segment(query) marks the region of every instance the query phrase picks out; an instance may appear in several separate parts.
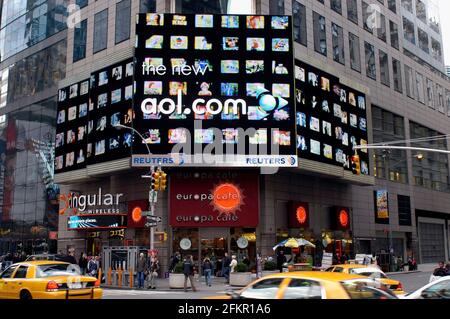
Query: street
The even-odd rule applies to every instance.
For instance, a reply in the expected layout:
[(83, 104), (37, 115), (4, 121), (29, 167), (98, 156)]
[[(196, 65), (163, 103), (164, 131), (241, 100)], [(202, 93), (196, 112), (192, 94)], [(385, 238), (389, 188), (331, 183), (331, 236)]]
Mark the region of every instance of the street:
[[(236, 287), (231, 287), (220, 283), (216, 283), (211, 287), (206, 287), (203, 282), (197, 282), (197, 292), (190, 291), (186, 292), (176, 289), (170, 290), (169, 288), (165, 287), (158, 290), (142, 290), (108, 289), (104, 289), (103, 299), (201, 299), (207, 297), (211, 297), (223, 295), (230, 289), (239, 289)], [(406, 273), (396, 274), (388, 276), (393, 279), (398, 280), (402, 283), (406, 293), (412, 292), (428, 283), (431, 273), (432, 272), (419, 272), (415, 273)]]

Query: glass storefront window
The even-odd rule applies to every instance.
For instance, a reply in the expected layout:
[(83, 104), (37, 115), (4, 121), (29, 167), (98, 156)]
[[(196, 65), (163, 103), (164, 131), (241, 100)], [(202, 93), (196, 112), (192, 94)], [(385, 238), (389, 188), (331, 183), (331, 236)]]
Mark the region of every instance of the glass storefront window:
[[(180, 252), (183, 258), (189, 255), (192, 255), (195, 262), (198, 263), (199, 255), (199, 232), (198, 228), (178, 228), (173, 230), (173, 238), (172, 245), (173, 253)], [(183, 250), (182, 246), (185, 248)]]
[(249, 272), (251, 269), (255, 269), (256, 261), (256, 229), (252, 228), (230, 228), (230, 251), (231, 255), (236, 255), (238, 262), (243, 262), (246, 257), (249, 262)]

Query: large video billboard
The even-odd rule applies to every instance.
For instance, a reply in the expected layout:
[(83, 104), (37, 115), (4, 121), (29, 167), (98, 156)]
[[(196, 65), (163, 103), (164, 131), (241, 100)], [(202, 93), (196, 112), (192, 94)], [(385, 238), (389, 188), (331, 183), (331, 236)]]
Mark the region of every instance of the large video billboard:
[[(350, 158), (354, 153), (353, 146), (367, 144), (367, 128), (366, 99), (365, 94), (341, 84), (338, 78), (300, 61), (295, 61), (296, 94), (297, 144), (299, 157), (343, 167), (350, 171)], [(361, 162), (361, 174), (369, 176), (369, 160), (367, 150), (358, 150)]]
[[(222, 166), (266, 166), (265, 159), (272, 157), (276, 166), (296, 166), (295, 107), (291, 17), (285, 16), (204, 15), (156, 14), (140, 14), (137, 19), (136, 32), (135, 69), (134, 126), (143, 136), (144, 142), (139, 138), (134, 139), (133, 154), (148, 154), (146, 143), (152, 154), (171, 154), (175, 145), (186, 145), (180, 153), (191, 155), (205, 153), (218, 155), (224, 153), (244, 155), (245, 160), (241, 162), (235, 160), (225, 161)], [(218, 147), (210, 149), (214, 142)]]

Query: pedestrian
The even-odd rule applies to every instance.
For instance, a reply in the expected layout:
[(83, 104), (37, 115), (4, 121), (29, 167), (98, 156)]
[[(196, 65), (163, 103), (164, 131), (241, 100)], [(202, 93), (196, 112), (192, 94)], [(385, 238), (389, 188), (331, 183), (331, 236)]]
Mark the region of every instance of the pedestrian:
[(138, 282), (138, 288), (144, 288), (145, 276), (145, 275), (148, 270), (148, 264), (146, 259), (144, 255), (144, 253), (140, 253), (139, 258), (137, 264), (137, 269), (136, 267)]
[(438, 268), (435, 269), (433, 273), (433, 276), (440, 277), (447, 276), (447, 271), (444, 265), (445, 265), (443, 261), (440, 261), (438, 264)]
[(230, 270), (230, 266), (231, 260), (229, 257), (227, 252), (224, 253), (224, 257), (222, 260), (222, 274), (225, 278), (227, 282), (228, 284), (229, 282)]
[(450, 259), (449, 261), (446, 265), (445, 267), (446, 269), (447, 275), (450, 276)]
[(180, 262), (181, 258), (181, 257), (179, 252), (176, 252), (173, 256), (171, 260), (171, 263), (169, 268), (169, 272), (173, 272), (177, 264)]
[(68, 255), (64, 256), (63, 261), (68, 262), (68, 263), (78, 265), (78, 263), (75, 257), (75, 248), (71, 247), (67, 249), (67, 254)]
[(207, 257), (206, 257), (203, 262), (202, 266), (203, 270), (203, 273), (205, 277), (205, 281), (207, 286), (211, 287), (211, 280), (212, 264), (209, 258)]
[(149, 274), (150, 278), (149, 285), (148, 289), (156, 289), (156, 280), (158, 277), (160, 268), (159, 261), (157, 256), (156, 256), (151, 257), (151, 258), (149, 270)]
[(260, 254), (261, 253), (257, 253), (256, 262), (256, 273), (257, 279), (258, 279), (262, 277), (262, 258)]
[(281, 274), (283, 271), (283, 264), (286, 263), (287, 260), (285, 254), (284, 256), (284, 251), (281, 250), (277, 256), (277, 268), (280, 272)]
[(235, 272), (235, 267), (237, 266), (237, 262), (238, 263), (235, 255), (232, 255), (232, 258), (230, 263), (230, 267), (231, 273)]
[(250, 268), (250, 261), (248, 257), (249, 256), (246, 256), (244, 257), (242, 262), (249, 268)]
[(193, 258), (190, 254), (186, 259), (183, 264), (183, 272), (185, 277), (184, 280), (184, 291), (187, 292), (187, 280), (189, 279), (193, 291), (195, 292), (197, 291), (195, 287), (193, 278), (194, 272), (194, 263)]
[(216, 276), (216, 268), (217, 260), (215, 255), (213, 251), (210, 259), (211, 265), (211, 272), (212, 276)]
[(86, 253), (83, 252), (80, 257), (78, 264), (80, 268), (80, 273), (83, 275), (85, 275), (87, 270), (88, 261)]
[(98, 269), (98, 265), (96, 261), (95, 256), (92, 256), (88, 263), (87, 268), (87, 275), (94, 277), (97, 277)]

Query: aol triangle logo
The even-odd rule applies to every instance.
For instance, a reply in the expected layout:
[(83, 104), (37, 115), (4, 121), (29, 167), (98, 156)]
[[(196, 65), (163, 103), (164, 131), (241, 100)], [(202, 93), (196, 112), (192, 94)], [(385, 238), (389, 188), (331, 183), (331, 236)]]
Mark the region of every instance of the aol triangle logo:
[(261, 114), (264, 118), (268, 116), (275, 111), (283, 108), (288, 105), (288, 101), (280, 97), (276, 97), (271, 94), (269, 90), (268, 90), (263, 87), (258, 87), (256, 90), (256, 97), (257, 97)]

